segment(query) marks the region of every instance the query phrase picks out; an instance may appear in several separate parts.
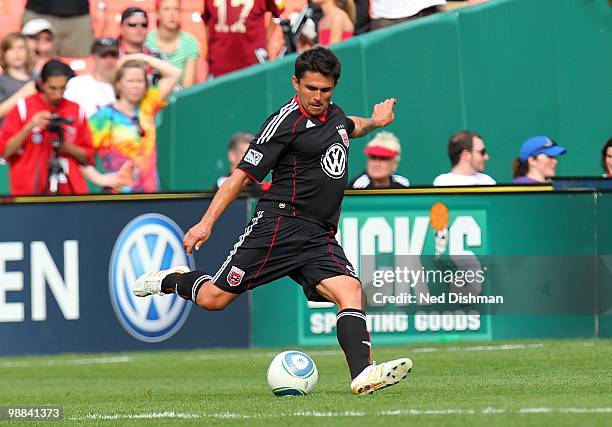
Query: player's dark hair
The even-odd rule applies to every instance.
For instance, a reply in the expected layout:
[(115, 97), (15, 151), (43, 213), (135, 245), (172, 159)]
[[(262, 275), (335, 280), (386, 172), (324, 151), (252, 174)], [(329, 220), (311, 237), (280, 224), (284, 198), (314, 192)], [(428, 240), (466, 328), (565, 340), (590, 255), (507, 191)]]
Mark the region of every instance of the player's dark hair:
[(233, 135), (229, 141), (228, 146), (228, 151), (238, 151), (239, 145), (244, 143), (249, 144), (253, 140), (254, 136), (252, 133), (246, 131), (242, 132), (238, 132)]
[(601, 163), (603, 170), (606, 175), (609, 173), (606, 166), (606, 158), (607, 150), (608, 148), (612, 148), (612, 138), (609, 138), (607, 142), (603, 147), (601, 153)]
[(75, 76), (74, 71), (66, 64), (60, 61), (55, 59), (51, 59), (43, 66), (40, 74), (40, 78), (43, 83), (47, 81), (49, 78), (59, 76), (64, 76), (69, 79)]
[(519, 177), (526, 176), (529, 170), (529, 167), (528, 160), (523, 161), (517, 156), (513, 161), (512, 165), (513, 173), (513, 178), (517, 178)]
[(448, 153), (451, 163), (452, 168), (457, 165), (460, 159), (462, 152), (472, 150), (473, 146), (473, 139), (477, 137), (478, 138), (482, 139), (482, 137), (476, 133), (472, 131), (467, 130), (463, 130), (453, 134), (449, 140), (448, 149)]
[(335, 54), (330, 50), (321, 46), (317, 46), (305, 51), (299, 55), (295, 62), (295, 75), (298, 81), (309, 71), (319, 73), (324, 76), (333, 78), (335, 83), (337, 83), (340, 77), (341, 71), (341, 65), (339, 60)]

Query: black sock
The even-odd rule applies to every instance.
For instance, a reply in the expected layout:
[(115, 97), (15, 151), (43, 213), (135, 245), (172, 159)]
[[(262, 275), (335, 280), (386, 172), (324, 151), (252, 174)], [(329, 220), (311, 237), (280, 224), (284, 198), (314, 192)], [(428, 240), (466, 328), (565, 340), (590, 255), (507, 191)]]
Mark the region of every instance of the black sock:
[(340, 311), (337, 316), (337, 339), (346, 357), (351, 375), (352, 380), (365, 368), (370, 364), (370, 350), (371, 348), (370, 335), (367, 329), (366, 319), (364, 311), (358, 309), (348, 308)]
[(212, 280), (212, 277), (204, 272), (198, 270), (185, 273), (172, 273), (165, 277), (162, 282), (162, 292), (166, 294), (176, 293), (181, 297), (187, 300), (195, 301), (200, 287), (207, 281)]

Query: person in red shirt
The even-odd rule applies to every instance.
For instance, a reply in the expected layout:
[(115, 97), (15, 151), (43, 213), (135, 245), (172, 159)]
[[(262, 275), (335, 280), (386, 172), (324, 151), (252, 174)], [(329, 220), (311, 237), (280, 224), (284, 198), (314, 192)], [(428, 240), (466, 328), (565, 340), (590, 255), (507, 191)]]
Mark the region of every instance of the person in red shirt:
[[(85, 114), (77, 104), (63, 98), (67, 82), (74, 74), (68, 65), (56, 60), (49, 60), (41, 70), (41, 78), (37, 83), (37, 93), (29, 97), (20, 99), (17, 104), (7, 115), (0, 133), (0, 155), (10, 163), (9, 180), (11, 195), (49, 194), (53, 192), (49, 177), (49, 165), (55, 149), (63, 172), (59, 177), (57, 193), (64, 194), (81, 194), (88, 193), (88, 188), (79, 166), (91, 165), (93, 151), (90, 132)], [(61, 125), (63, 141), (59, 141), (58, 132), (52, 132), (48, 126), (54, 116), (66, 119), (71, 119), (73, 123), (65, 123)]]
[(279, 17), (282, 10), (281, 2), (273, 0), (254, 0), (241, 2), (235, 7), (236, 2), (231, 0), (204, 0), (204, 12), (202, 17), (207, 28), (207, 40), (203, 45), (204, 56), (208, 56), (209, 74), (215, 77), (245, 68), (258, 62), (254, 51), (259, 48), (266, 48), (268, 39), (275, 27), (271, 21), (266, 29), (266, 13), (271, 12), (272, 17)]

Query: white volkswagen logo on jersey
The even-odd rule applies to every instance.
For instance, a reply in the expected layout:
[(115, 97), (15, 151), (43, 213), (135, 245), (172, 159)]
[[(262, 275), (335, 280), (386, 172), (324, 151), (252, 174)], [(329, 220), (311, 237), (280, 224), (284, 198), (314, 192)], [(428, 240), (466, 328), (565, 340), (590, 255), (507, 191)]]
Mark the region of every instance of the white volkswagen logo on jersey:
[(321, 158), (321, 165), (324, 172), (333, 179), (338, 179), (343, 177), (346, 167), (347, 155), (344, 147), (340, 143), (335, 143), (329, 147), (325, 153)]
[(158, 342), (166, 340), (179, 330), (189, 315), (191, 303), (175, 295), (153, 296), (144, 298), (134, 296), (131, 291), (131, 286), (141, 274), (152, 271), (157, 271), (179, 265), (188, 265), (192, 270), (196, 267), (192, 257), (185, 256), (182, 244), (184, 234), (178, 225), (168, 217), (158, 214), (145, 214), (135, 218), (124, 227), (117, 240), (112, 253), (109, 272), (110, 297), (117, 317), (126, 331), (139, 340), (147, 342)]

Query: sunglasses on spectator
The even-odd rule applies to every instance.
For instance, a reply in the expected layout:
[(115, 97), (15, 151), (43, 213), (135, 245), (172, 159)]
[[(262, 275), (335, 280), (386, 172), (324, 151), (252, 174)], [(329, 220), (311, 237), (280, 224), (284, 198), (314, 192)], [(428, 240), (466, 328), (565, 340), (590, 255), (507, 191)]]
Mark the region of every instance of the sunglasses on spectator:
[(390, 161), (395, 159), (392, 157), (384, 157), (372, 155), (368, 155), (368, 157), (370, 160), (377, 161)]
[(146, 133), (145, 129), (141, 126), (138, 115), (134, 117), (132, 117), (132, 124), (136, 126), (138, 135), (142, 138), (143, 137), (147, 134)]
[(127, 25), (132, 28), (139, 26), (143, 28), (147, 28), (148, 26), (148, 22), (140, 22), (142, 23), (134, 22), (128, 22)]
[(468, 151), (476, 152), (480, 153), (481, 156), (483, 156), (487, 154), (487, 149), (485, 148), (478, 150), (470, 150)]

